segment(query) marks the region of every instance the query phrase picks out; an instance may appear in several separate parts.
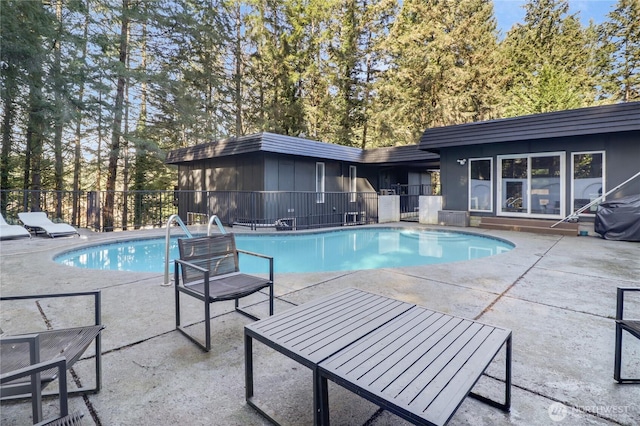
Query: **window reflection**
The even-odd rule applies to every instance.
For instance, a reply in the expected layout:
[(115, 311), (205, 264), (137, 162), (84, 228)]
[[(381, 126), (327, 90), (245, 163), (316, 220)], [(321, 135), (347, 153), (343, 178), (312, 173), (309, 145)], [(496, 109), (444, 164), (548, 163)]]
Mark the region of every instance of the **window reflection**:
[[(585, 206), (602, 195), (604, 186), (604, 175), (603, 171), (604, 157), (604, 152), (593, 152), (589, 153), (573, 154), (573, 212)], [(593, 214), (597, 209), (597, 203), (582, 213), (589, 214)]]

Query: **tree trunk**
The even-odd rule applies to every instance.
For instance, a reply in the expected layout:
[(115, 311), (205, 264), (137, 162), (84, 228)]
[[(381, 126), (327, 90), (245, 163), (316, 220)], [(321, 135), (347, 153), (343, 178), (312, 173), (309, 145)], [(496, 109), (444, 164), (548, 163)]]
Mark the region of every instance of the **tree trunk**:
[(241, 45), (242, 31), (242, 21), (241, 8), (239, 3), (237, 3), (235, 13), (236, 26), (235, 41), (235, 76), (234, 74), (235, 91), (234, 95), (235, 101), (235, 136), (238, 137), (243, 134), (242, 125), (242, 49)]
[(103, 230), (109, 232), (114, 230), (114, 207), (117, 172), (117, 165), (120, 154), (120, 141), (123, 112), (124, 96), (126, 82), (125, 69), (127, 62), (127, 43), (129, 19), (128, 14), (129, 0), (122, 0), (122, 15), (119, 50), (120, 74), (117, 81), (117, 87), (114, 110), (114, 115), (108, 166), (108, 173), (106, 185), (106, 192), (104, 209), (103, 214)]
[(26, 137), (27, 141), (27, 146), (25, 156), (25, 188), (31, 190), (31, 199), (28, 205), (30, 211), (41, 211), (40, 197), (41, 185), (41, 169), (46, 122), (43, 93), (43, 73), (40, 62), (34, 65), (29, 96), (29, 114)]
[[(14, 119), (14, 82), (15, 74), (10, 71), (5, 73), (5, 90), (1, 92), (3, 96), (4, 113), (2, 125), (2, 147), (0, 157), (0, 189), (6, 190), (9, 189), (9, 161), (13, 139), (11, 131)], [(8, 201), (8, 193), (2, 190), (0, 202), (0, 210), (3, 215), (6, 215), (6, 209)]]
[(56, 4), (57, 34), (57, 38), (54, 45), (54, 61), (52, 73), (53, 77), (55, 103), (54, 122), (54, 154), (55, 158), (54, 177), (54, 189), (56, 190), (55, 217), (62, 218), (62, 201), (63, 177), (62, 132), (63, 134), (64, 108), (62, 104), (61, 63), (61, 39), (63, 30), (62, 17), (62, 0), (57, 0)]
[[(146, 146), (147, 96), (147, 82), (145, 78), (141, 83), (140, 106), (140, 112), (136, 129), (136, 141), (135, 166), (133, 179), (134, 179), (133, 187), (135, 191), (134, 200), (134, 228), (137, 230), (142, 222), (142, 195), (141, 190), (143, 190), (145, 185), (147, 166), (148, 161), (146, 157), (148, 153)], [(142, 23), (141, 61), (140, 67), (143, 72), (146, 72), (147, 58), (146, 40), (147, 34), (147, 28), (146, 23)]]
[[(82, 124), (82, 113), (80, 108), (77, 108), (75, 135), (74, 165), (73, 174), (73, 189), (72, 212), (72, 223), (76, 226), (80, 227), (80, 209), (79, 202), (80, 180), (81, 165), (82, 151), (81, 146)], [(81, 58), (81, 66), (86, 66), (87, 44), (88, 29), (90, 16), (90, 5), (87, 1), (84, 28), (84, 33)], [(83, 101), (85, 88), (84, 83), (84, 78), (80, 82), (78, 97), (78, 104), (81, 105)]]

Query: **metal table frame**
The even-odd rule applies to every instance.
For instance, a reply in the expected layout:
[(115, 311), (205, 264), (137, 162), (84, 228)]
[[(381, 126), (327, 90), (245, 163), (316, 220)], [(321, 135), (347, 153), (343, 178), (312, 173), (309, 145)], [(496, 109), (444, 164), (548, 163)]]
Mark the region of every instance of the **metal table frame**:
[[(245, 327), (245, 378), (247, 403), (274, 423), (279, 424), (274, 414), (262, 409), (254, 397), (253, 374), (253, 338), (312, 370), (313, 378), (314, 425), (329, 425), (328, 379), (415, 424), (446, 424), (467, 395), (507, 411), (511, 402), (511, 331), (433, 311), (411, 304), (355, 289), (347, 289), (302, 305)], [(505, 399), (503, 404), (470, 392), (472, 388), (503, 346), (506, 347)], [(394, 386), (388, 385), (383, 390), (359, 380), (367, 370), (370, 374), (388, 374), (395, 369), (399, 380), (407, 381), (404, 386), (418, 391), (398, 399), (390, 393)], [(415, 402), (426, 406), (423, 412), (415, 408)], [(447, 388), (446, 384), (453, 380), (453, 386)]]

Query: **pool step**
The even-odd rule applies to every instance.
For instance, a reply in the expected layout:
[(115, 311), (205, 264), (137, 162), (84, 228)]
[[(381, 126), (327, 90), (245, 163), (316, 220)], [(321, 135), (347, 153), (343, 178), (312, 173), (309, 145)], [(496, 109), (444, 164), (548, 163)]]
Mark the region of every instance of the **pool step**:
[(482, 217), (479, 224), (480, 228), (526, 232), (545, 234), (573, 236), (577, 236), (579, 232), (579, 223), (563, 222), (552, 228), (551, 226), (557, 222), (557, 220), (531, 219), (510, 218), (496, 217)]

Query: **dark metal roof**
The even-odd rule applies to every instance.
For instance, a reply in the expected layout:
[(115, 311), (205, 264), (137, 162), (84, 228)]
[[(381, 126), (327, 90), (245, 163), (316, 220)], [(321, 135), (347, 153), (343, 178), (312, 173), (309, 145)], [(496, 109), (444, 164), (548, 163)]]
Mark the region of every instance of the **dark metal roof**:
[(379, 148), (362, 151), (362, 163), (371, 164), (390, 164), (424, 162), (438, 163), (440, 155), (419, 150), (417, 145), (407, 145), (405, 146)]
[(254, 152), (268, 152), (316, 158), (368, 164), (380, 164), (413, 163), (427, 160), (437, 162), (439, 155), (418, 150), (417, 145), (367, 150), (301, 138), (264, 132), (254, 134), (173, 150), (167, 154), (166, 164), (175, 164), (201, 160), (217, 157), (236, 155)]
[(609, 133), (640, 130), (640, 102), (631, 102), (547, 113), (533, 115), (435, 128), (425, 130), (419, 141), (419, 149), (437, 152), (442, 148), (471, 145), (516, 141)]
[(321, 142), (298, 137), (285, 136), (271, 133), (262, 132), (262, 151), (316, 158), (347, 161), (348, 162), (360, 162), (361, 150), (357, 148), (340, 145)]
[(170, 151), (167, 156), (166, 163), (174, 164), (207, 159), (217, 157), (228, 156), (256, 152), (269, 152), (327, 159), (331, 159), (356, 162), (360, 161), (361, 150), (357, 148), (325, 143), (302, 138), (275, 134), (266, 132), (237, 137)]

